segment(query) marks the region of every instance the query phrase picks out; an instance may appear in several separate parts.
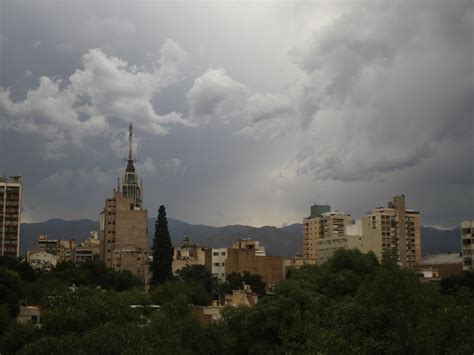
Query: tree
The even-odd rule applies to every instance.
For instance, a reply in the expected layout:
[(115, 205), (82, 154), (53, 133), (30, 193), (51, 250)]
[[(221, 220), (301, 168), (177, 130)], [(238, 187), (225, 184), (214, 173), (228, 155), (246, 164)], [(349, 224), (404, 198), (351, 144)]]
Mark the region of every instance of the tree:
[(201, 285), (206, 289), (207, 293), (211, 294), (215, 283), (215, 279), (207, 267), (203, 265), (187, 265), (176, 272), (180, 280), (187, 282), (192, 282), (197, 283)]
[(21, 279), (17, 272), (5, 268), (0, 266), (0, 304), (4, 304), (8, 305), (9, 312), (11, 317), (13, 318), (17, 316), (19, 311), (19, 305), (20, 301), (24, 294), (24, 284)]
[(160, 285), (173, 278), (172, 271), (173, 249), (168, 228), (168, 222), (167, 222), (165, 206), (161, 205), (158, 211), (158, 217), (155, 226), (155, 234), (152, 247), (153, 259), (151, 266), (152, 277), (150, 282), (152, 287)]
[(222, 291), (227, 294), (231, 294), (233, 290), (239, 290), (244, 288), (244, 284), (249, 285), (251, 290), (261, 296), (265, 296), (266, 294), (265, 288), (266, 284), (262, 279), (261, 275), (257, 274), (252, 274), (246, 271), (242, 274), (234, 272), (226, 276), (226, 281), (221, 287)]
[(203, 286), (197, 283), (193, 282), (169, 281), (162, 285), (157, 286), (152, 292), (150, 296), (151, 300), (155, 303), (161, 305), (169, 303), (179, 297), (186, 301), (187, 304), (203, 306), (210, 305), (210, 298)]

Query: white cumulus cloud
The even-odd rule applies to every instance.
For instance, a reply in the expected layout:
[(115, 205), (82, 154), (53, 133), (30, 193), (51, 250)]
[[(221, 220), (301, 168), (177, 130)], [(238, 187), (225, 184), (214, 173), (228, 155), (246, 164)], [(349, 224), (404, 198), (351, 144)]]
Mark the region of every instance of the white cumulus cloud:
[(66, 81), (57, 78), (41, 77), (37, 88), (29, 90), (24, 101), (13, 101), (9, 88), (0, 88), (0, 116), (3, 128), (12, 129), (18, 132), (38, 135), (44, 139), (43, 154), (44, 159), (59, 159), (64, 157), (60, 150), (68, 143), (80, 146), (84, 138), (96, 136), (110, 133), (113, 122), (132, 122), (137, 128), (153, 134), (167, 134), (171, 125), (190, 125), (180, 113), (172, 112), (162, 115), (157, 113), (152, 104), (152, 97), (168, 86), (181, 78), (181, 69), (186, 59), (186, 53), (175, 41), (167, 40), (163, 45), (155, 68), (151, 70), (141, 70), (122, 59), (108, 55), (99, 49), (90, 49), (82, 58), (82, 68), (77, 69)]

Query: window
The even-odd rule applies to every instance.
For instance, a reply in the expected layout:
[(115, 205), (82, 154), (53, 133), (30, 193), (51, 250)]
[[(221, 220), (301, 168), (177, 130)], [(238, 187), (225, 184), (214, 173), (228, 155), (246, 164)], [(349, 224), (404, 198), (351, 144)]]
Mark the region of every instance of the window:
[(220, 264), (223, 266), (225, 266), (225, 263)]
[(219, 265), (219, 263), (213, 263), (213, 266), (218, 267)]
[(224, 256), (227, 254), (225, 252), (221, 252), (221, 255)]
[(218, 256), (218, 252), (213, 252), (213, 256)]

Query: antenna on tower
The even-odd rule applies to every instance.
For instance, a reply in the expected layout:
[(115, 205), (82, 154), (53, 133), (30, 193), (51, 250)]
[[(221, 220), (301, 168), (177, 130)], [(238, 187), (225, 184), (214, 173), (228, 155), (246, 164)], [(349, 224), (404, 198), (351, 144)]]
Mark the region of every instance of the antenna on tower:
[(134, 171), (133, 162), (136, 162), (140, 160), (136, 159), (133, 159), (133, 124), (131, 123), (129, 124), (128, 133), (129, 131), (128, 143), (129, 147), (128, 148), (128, 159), (123, 159), (122, 162), (127, 163), (127, 169), (130, 169)]
[(129, 161), (133, 160), (132, 154), (133, 136), (133, 127), (132, 123), (130, 123), (129, 128), (129, 155), (128, 159)]

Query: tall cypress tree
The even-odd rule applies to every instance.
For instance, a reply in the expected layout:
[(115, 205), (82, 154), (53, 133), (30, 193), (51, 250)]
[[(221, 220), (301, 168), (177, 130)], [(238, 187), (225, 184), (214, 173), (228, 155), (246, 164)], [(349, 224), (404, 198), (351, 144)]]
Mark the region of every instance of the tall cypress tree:
[(168, 228), (165, 206), (161, 205), (158, 211), (158, 216), (155, 225), (155, 234), (152, 247), (153, 261), (151, 265), (152, 278), (150, 283), (152, 287), (162, 284), (171, 279), (172, 279), (172, 271), (173, 249)]

